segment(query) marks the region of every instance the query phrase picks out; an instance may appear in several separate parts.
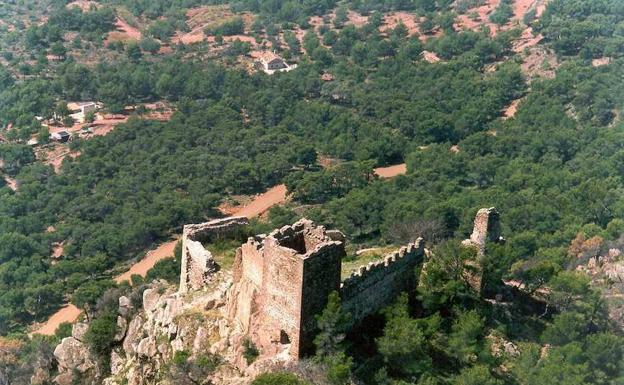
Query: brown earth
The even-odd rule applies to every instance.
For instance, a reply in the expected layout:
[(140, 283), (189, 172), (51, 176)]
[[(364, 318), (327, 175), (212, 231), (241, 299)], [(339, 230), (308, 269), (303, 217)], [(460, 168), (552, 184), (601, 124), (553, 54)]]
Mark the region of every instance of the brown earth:
[(116, 30), (109, 33), (106, 43), (107, 44), (114, 41), (122, 41), (124, 42), (133, 40), (136, 41), (140, 41), (142, 35), (140, 31), (136, 28), (131, 26), (125, 21), (123, 19), (117, 18), (116, 23), (115, 21)]
[(407, 171), (407, 167), (405, 163), (401, 164), (390, 166), (386, 167), (382, 167), (374, 169), (375, 174), (377, 174), (381, 178), (391, 178), (400, 175), (404, 175)]
[(72, 8), (76, 7), (79, 8), (84, 11), (89, 11), (92, 7), (99, 8), (101, 5), (95, 1), (85, 0), (78, 0), (71, 2), (66, 5), (67, 8)]
[(515, 116), (516, 113), (519, 105), (522, 99), (516, 99), (504, 110), (503, 117), (504, 119), (508, 119)]
[(63, 323), (72, 323), (76, 321), (81, 314), (83, 312), (75, 306), (71, 304), (64, 307), (55, 313), (41, 326), (36, 330), (29, 334), (53, 335), (58, 327)]
[(422, 52), (423, 57), (427, 62), (432, 63), (436, 63), (442, 60), (433, 52), (429, 51), (427, 51), (426, 50)]
[(14, 191), (17, 191), (18, 186), (16, 180), (12, 178), (7, 175), (3, 175), (3, 177), (8, 187)]

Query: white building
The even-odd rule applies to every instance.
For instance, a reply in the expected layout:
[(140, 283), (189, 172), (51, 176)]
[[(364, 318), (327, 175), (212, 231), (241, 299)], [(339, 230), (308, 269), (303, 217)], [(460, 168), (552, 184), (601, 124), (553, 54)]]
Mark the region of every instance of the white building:
[(268, 74), (272, 74), (276, 72), (286, 72), (296, 68), (296, 65), (288, 65), (281, 57), (276, 54), (272, 52), (263, 52), (260, 56), (256, 63), (256, 66), (263, 71)]
[(90, 112), (95, 112), (101, 107), (95, 102), (71, 102), (66, 105), (70, 111), (70, 115), (74, 120), (76, 122), (80, 123), (84, 123), (86, 119), (86, 115)]

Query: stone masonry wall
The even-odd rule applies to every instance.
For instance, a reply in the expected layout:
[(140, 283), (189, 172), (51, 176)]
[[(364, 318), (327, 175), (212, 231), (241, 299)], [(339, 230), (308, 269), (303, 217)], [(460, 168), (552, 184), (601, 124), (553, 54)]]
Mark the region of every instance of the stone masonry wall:
[(375, 313), (391, 303), (400, 293), (415, 287), (416, 279), (416, 267), (422, 264), (425, 252), (423, 239), (419, 239), (415, 242), (409, 244), (397, 251), (387, 255), (380, 261), (361, 267), (348, 278), (342, 282), (340, 293), (344, 311), (350, 313), (352, 324), (356, 324), (367, 316)]
[(474, 290), (480, 293), (482, 288), (483, 268), (482, 258), (484, 257), (486, 243), (489, 241), (494, 242), (498, 242), (502, 240), (499, 217), (499, 214), (496, 208), (493, 207), (489, 208), (483, 208), (478, 211), (475, 217), (473, 231), (469, 239), (464, 240), (461, 244), (465, 247), (473, 247), (476, 251), (476, 260), (468, 260), (465, 262), (466, 268), (464, 271), (464, 276)]
[(241, 247), (234, 265), (234, 282), (228, 305), (228, 313), (232, 321), (236, 325), (267, 355), (274, 355), (286, 350), (291, 357), (298, 358), (310, 350), (315, 326), (315, 315), (321, 312), (325, 306), (330, 292), (339, 288), (341, 259), (345, 255), (343, 242), (339, 241), (340, 234), (333, 232), (328, 234), (324, 227), (314, 225), (310, 220), (301, 220), (294, 224), (274, 231), (267, 236), (252, 237)]
[(234, 236), (238, 233), (242, 231), (245, 226), (249, 224), (248, 219), (243, 217), (230, 217), (228, 218), (218, 219), (199, 224), (195, 224), (185, 225), (183, 230), (181, 271), (179, 292), (185, 293), (190, 289), (197, 290), (202, 288), (209, 280), (211, 275), (218, 270), (218, 266), (214, 261), (210, 252), (203, 247), (202, 242), (207, 242), (216, 239)]

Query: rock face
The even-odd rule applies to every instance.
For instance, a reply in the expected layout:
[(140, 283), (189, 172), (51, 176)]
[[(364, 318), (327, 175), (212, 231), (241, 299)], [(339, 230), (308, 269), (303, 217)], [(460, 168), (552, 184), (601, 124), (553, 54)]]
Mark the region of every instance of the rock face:
[(59, 371), (71, 371), (75, 370), (81, 373), (85, 373), (95, 368), (95, 364), (91, 357), (88, 347), (82, 342), (72, 336), (64, 338), (60, 344), (55, 348), (54, 355), (56, 357), (59, 367)]
[(570, 255), (577, 258), (580, 264), (575, 269), (587, 274), (591, 279), (592, 285), (602, 291), (602, 295), (607, 305), (610, 319), (624, 330), (624, 305), (622, 305), (622, 298), (624, 298), (624, 258), (622, 254), (621, 248), (624, 249), (624, 239), (617, 240), (614, 245), (605, 245), (605, 243), (601, 238), (598, 243), (594, 237), (587, 240), (583, 239), (579, 248), (579, 237), (573, 241), (569, 251)]
[(216, 239), (223, 238), (232, 237), (240, 234), (249, 223), (248, 219), (244, 217), (231, 217), (227, 218), (213, 220), (205, 223), (185, 225), (183, 230), (182, 245), (182, 255), (180, 285), (179, 292), (184, 293), (190, 290), (197, 290), (202, 288), (208, 283), (211, 276), (218, 270), (218, 266), (212, 257), (211, 253), (204, 248), (202, 243)]

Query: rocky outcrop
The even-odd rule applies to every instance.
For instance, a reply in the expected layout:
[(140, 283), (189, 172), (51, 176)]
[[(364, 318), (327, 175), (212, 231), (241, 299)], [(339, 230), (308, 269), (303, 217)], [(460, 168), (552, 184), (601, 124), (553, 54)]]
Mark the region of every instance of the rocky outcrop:
[(80, 373), (85, 373), (95, 368), (95, 363), (91, 357), (88, 347), (82, 342), (72, 336), (63, 339), (59, 345), (54, 349), (54, 355), (57, 360), (60, 372), (77, 370)]

